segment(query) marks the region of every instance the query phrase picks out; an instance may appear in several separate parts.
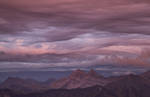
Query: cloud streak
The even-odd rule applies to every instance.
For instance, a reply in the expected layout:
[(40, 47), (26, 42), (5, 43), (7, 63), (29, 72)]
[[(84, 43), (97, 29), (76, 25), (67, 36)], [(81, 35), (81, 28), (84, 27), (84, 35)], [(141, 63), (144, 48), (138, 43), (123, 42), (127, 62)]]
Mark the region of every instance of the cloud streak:
[[(33, 68), (36, 67), (35, 63), (40, 65), (41, 67), (48, 66), (91, 66), (104, 65), (127, 66), (133, 66), (150, 67), (149, 55), (150, 41), (150, 6), (149, 8), (150, 2), (147, 0), (141, 0), (143, 1), (135, 0), (82, 0), (57, 0), (59, 1), (40, 0), (36, 3), (35, 0), (15, 0), (11, 1), (5, 0), (1, 0), (0, 3), (0, 52), (1, 50), (0, 58), (1, 64), (7, 63), (6, 68), (20, 65), (8, 65), (9, 62), (18, 62), (21, 66), (25, 66), (21, 64), (33, 64)], [(5, 65), (1, 66), (5, 68)]]

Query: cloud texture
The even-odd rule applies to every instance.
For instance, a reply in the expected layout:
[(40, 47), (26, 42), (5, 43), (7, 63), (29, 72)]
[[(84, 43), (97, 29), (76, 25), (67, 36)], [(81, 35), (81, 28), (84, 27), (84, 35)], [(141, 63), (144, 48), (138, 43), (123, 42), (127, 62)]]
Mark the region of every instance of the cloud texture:
[(28, 66), (33, 68), (57, 66), (73, 66), (77, 67), (98, 66), (102, 65), (119, 66), (131, 66), (150, 67), (150, 26), (150, 4), (149, 0), (83, 0), (38, 0), (38, 2), (35, 0), (1, 0), (0, 3), (0, 47), (1, 55), (0, 53), (1, 68), (20, 68)]

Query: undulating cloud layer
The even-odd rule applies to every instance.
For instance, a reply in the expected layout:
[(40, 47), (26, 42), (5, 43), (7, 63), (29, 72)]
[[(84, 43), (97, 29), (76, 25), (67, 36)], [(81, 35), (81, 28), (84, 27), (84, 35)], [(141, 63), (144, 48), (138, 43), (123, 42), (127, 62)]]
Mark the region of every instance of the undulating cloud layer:
[(150, 0), (37, 0), (0, 0), (0, 63), (0, 68), (36, 68), (59, 67), (75, 67), (102, 66), (131, 67), (143, 67), (150, 68), (150, 5)]

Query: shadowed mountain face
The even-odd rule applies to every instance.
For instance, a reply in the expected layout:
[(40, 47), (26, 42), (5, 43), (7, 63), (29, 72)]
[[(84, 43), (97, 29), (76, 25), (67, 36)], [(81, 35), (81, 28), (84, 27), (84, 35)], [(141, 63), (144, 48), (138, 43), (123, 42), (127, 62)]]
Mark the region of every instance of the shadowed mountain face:
[(150, 95), (150, 81), (146, 79), (139, 76), (133, 75), (127, 75), (129, 76), (125, 76), (123, 77), (119, 80), (115, 82), (113, 82), (105, 86), (101, 92), (99, 96), (102, 97), (149, 97)]
[(44, 88), (44, 84), (43, 86), (40, 84), (41, 83), (34, 80), (28, 79), (24, 80), (26, 79), (16, 78), (9, 78), (3, 82), (0, 87), (0, 88), (4, 88), (11, 89), (17, 91), (28, 92), (32, 92), (36, 90), (36, 91), (41, 90)]
[(140, 75), (143, 76), (141, 77), (148, 78), (150, 81), (150, 71), (146, 72)]
[(12, 91), (7, 89), (2, 89), (4, 90), (0, 90), (0, 97), (13, 97), (17, 95), (18, 94)]
[(99, 94), (102, 88), (101, 86), (95, 86), (93, 87), (81, 89), (73, 89), (69, 90), (65, 89), (49, 90), (44, 92), (34, 93), (24, 95), (26, 94), (19, 95), (21, 94), (12, 94), (12, 91), (8, 90), (7, 91), (1, 90), (0, 89), (0, 97), (1, 97), (1, 95), (5, 95), (4, 94), (8, 96), (6, 97), (94, 97)]
[(52, 79), (50, 79), (44, 82), (39, 82), (35, 80), (31, 79), (23, 79), (19, 78), (9, 77), (9, 78), (2, 83), (1, 82), (0, 88), (3, 89), (9, 89), (17, 92), (28, 93), (40, 91), (46, 90), (51, 88), (47, 86), (52, 83), (52, 82), (56, 80)]
[(57, 82), (52, 83), (51, 88), (55, 88), (56, 89), (60, 88), (67, 89), (79, 88), (83, 88), (90, 87), (95, 85), (99, 85), (103, 86), (109, 82), (109, 81), (102, 76), (103, 75), (99, 75), (93, 70), (91, 70), (87, 73), (81, 70), (77, 70), (73, 72), (72, 73), (69, 77), (60, 79), (60, 80), (55, 81)]

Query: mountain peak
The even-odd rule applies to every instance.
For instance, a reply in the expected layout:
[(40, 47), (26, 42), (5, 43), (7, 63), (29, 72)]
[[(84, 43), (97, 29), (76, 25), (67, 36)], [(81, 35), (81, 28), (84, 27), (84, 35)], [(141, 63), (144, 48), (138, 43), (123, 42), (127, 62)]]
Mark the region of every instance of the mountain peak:
[(89, 76), (95, 77), (99, 77), (103, 78), (103, 76), (98, 74), (94, 69), (91, 69), (88, 73)]
[(93, 69), (91, 69), (88, 73), (88, 74), (93, 75), (97, 75), (97, 72)]
[(82, 70), (78, 69), (74, 71), (73, 71), (71, 75), (69, 76), (74, 77), (82, 77), (86, 75), (86, 72)]
[(71, 75), (70, 76), (59, 80), (54, 82), (53, 84), (52, 82), (51, 88), (56, 88), (54, 89), (63, 88), (67, 89), (80, 88), (84, 88), (93, 86), (98, 85), (103, 86), (109, 81), (105, 81), (107, 80), (103, 78), (105, 77), (102, 77), (96, 73), (92, 68), (88, 73), (82, 70), (78, 69), (74, 71), (73, 71)]

